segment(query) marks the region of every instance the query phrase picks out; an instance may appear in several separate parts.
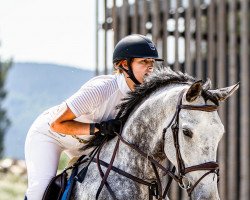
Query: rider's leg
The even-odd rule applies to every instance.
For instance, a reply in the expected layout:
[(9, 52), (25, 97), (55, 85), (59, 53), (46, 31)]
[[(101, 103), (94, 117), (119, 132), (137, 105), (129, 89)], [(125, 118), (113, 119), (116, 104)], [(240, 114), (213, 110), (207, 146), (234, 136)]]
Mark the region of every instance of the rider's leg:
[(36, 131), (31, 128), (27, 136), (25, 144), (25, 155), (28, 177), (28, 188), (26, 194), (28, 200), (41, 200), (43, 196), (44, 192), (50, 181), (56, 174), (60, 155), (63, 149), (58, 141), (52, 138), (45, 134)]

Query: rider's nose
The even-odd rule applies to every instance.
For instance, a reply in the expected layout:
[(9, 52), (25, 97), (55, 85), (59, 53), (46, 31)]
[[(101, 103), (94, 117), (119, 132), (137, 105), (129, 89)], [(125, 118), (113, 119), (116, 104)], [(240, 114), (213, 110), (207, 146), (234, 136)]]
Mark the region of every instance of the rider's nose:
[(147, 70), (149, 73), (153, 72), (153, 66), (151, 65), (149, 65), (147, 69)]

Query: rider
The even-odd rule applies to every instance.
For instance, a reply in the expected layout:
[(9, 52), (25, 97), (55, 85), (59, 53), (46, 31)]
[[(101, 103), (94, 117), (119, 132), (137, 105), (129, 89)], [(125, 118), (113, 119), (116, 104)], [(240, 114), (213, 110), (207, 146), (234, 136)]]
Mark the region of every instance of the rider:
[(153, 70), (155, 61), (163, 61), (159, 59), (157, 50), (153, 42), (143, 35), (134, 34), (126, 37), (119, 41), (114, 50), (113, 57), (113, 63), (117, 73), (113, 75), (102, 75), (93, 78), (86, 83), (74, 94), (64, 102), (43, 112), (34, 122), (30, 128), (27, 135), (25, 145), (25, 155), (28, 177), (28, 187), (26, 194), (28, 200), (41, 200), (44, 192), (51, 179), (56, 175), (60, 154), (64, 151), (69, 157), (80, 156), (79, 148), (89, 141), (94, 135), (99, 133), (96, 124), (101, 122), (109, 125), (113, 122), (117, 112), (116, 107), (126, 95), (128, 91), (134, 90), (135, 85), (143, 83), (144, 77), (150, 74)]

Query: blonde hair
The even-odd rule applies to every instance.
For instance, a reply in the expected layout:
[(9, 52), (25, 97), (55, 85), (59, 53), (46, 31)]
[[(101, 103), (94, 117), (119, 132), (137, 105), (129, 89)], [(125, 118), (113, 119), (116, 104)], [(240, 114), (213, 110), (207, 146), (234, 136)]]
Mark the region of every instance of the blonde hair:
[[(122, 74), (123, 72), (124, 71), (118, 68), (124, 60), (127, 61), (126, 59), (121, 59), (123, 60), (120, 60), (115, 63), (114, 62), (113, 68), (114, 66), (114, 73), (118, 74)], [(133, 62), (134, 58), (131, 58), (130, 64)]]
[(122, 70), (118, 68), (124, 60), (119, 60), (121, 61), (116, 61), (118, 62), (114, 63), (113, 68), (114, 66), (114, 74), (121, 74), (124, 72)]

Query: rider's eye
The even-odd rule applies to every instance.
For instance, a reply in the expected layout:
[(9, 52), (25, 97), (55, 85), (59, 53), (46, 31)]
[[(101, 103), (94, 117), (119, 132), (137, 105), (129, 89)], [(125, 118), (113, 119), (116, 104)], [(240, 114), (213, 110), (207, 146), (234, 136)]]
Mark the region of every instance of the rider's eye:
[(188, 137), (192, 138), (193, 136), (193, 132), (191, 130), (187, 129), (183, 129), (183, 134)]
[(140, 64), (146, 64), (146, 62), (147, 61), (144, 60), (140, 61)]

